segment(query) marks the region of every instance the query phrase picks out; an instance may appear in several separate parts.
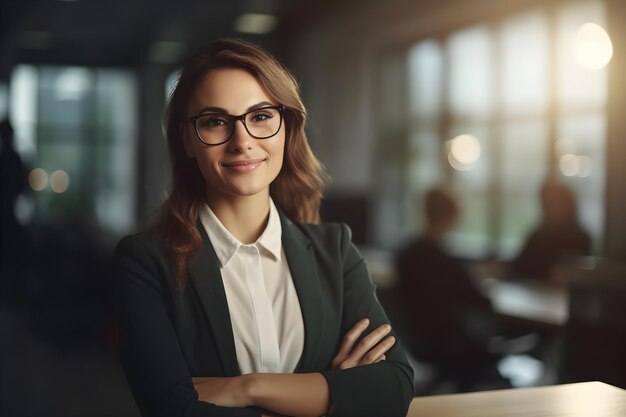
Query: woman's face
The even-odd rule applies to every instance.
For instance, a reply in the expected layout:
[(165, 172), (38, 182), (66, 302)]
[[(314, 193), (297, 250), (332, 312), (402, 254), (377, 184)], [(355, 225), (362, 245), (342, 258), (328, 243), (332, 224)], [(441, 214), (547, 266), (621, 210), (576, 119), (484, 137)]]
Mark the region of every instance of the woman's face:
[[(269, 196), (269, 184), (276, 178), (282, 166), (285, 142), (285, 128), (283, 122), (277, 134), (267, 139), (256, 139), (247, 132), (241, 120), (234, 123), (234, 130), (229, 142), (214, 146), (207, 146), (199, 140), (193, 125), (187, 122), (183, 130), (183, 139), (187, 155), (196, 158), (207, 187), (207, 195), (210, 201), (227, 200), (248, 196)], [(187, 112), (188, 117), (207, 111), (240, 115), (258, 107), (274, 105), (278, 104), (268, 96), (254, 76), (248, 72), (240, 69), (218, 69), (207, 74), (198, 86), (190, 101)]]

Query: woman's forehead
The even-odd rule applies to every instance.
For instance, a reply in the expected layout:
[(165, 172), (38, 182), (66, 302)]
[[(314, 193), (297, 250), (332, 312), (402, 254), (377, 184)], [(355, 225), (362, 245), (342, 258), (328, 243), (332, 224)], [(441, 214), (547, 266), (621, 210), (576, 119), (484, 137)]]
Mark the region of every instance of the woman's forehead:
[(190, 106), (192, 110), (198, 111), (204, 107), (220, 108), (232, 114), (241, 114), (248, 108), (261, 102), (274, 102), (271, 98), (265, 91), (254, 75), (242, 69), (229, 69), (231, 68), (212, 71), (205, 75), (196, 88), (191, 98)]

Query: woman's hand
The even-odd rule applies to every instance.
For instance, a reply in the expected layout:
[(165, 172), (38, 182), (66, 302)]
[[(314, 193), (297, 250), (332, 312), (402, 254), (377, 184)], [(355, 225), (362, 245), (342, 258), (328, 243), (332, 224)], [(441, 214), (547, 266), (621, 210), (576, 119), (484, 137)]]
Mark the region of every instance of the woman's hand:
[(192, 377), (194, 387), (198, 393), (199, 400), (215, 404), (220, 406), (231, 407), (245, 407), (250, 405), (249, 393), (246, 375), (237, 377)]
[(396, 339), (392, 336), (386, 337), (391, 330), (391, 326), (387, 324), (381, 325), (366, 336), (355, 346), (356, 341), (367, 328), (369, 324), (369, 319), (362, 319), (349, 330), (344, 337), (342, 344), (332, 363), (332, 369), (345, 369), (379, 362), (385, 359), (385, 354), (394, 344)]

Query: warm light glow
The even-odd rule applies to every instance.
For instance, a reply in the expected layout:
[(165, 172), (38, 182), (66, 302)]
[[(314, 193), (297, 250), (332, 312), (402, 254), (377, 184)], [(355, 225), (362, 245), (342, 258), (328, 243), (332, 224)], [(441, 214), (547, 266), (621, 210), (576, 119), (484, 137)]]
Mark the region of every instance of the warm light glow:
[(448, 160), (452, 167), (458, 170), (466, 170), (470, 168), (472, 164), (476, 162), (479, 158), (481, 153), (481, 149), (479, 141), (472, 135), (466, 134), (462, 134), (448, 141)]
[(450, 151), (456, 160), (464, 164), (471, 164), (477, 161), (480, 156), (481, 150), (480, 144), (476, 138), (471, 135), (463, 134), (465, 135), (460, 135), (452, 139), (451, 147)]
[(451, 166), (456, 170), (461, 171), (465, 171), (470, 169), (471, 165), (463, 164), (454, 158), (453, 154), (450, 151), (448, 154), (448, 161)]
[(577, 175), (579, 171), (579, 161), (577, 156), (573, 154), (566, 154), (560, 157), (560, 169), (563, 174), (564, 175), (569, 177)]
[(580, 65), (587, 69), (599, 69), (608, 64), (612, 57), (613, 53), (613, 49), (611, 39), (605, 30), (599, 25), (592, 23), (585, 23), (577, 31), (574, 44), (574, 53)]
[(235, 30), (242, 33), (259, 34), (266, 34), (272, 31), (276, 27), (278, 20), (276, 16), (266, 14), (250, 13), (240, 15), (235, 21), (234, 26)]
[(587, 177), (591, 174), (592, 168), (592, 161), (590, 157), (586, 156), (582, 155), (584, 156), (578, 156), (577, 159), (578, 167), (578, 171), (576, 175), (579, 177)]
[(66, 171), (61, 170), (57, 170), (52, 172), (50, 176), (50, 185), (53, 191), (57, 193), (63, 193), (68, 189), (69, 185), (69, 176)]
[(48, 183), (48, 175), (46, 171), (40, 168), (34, 168), (30, 173), (28, 177), (28, 182), (30, 187), (35, 191), (41, 191), (47, 187)]

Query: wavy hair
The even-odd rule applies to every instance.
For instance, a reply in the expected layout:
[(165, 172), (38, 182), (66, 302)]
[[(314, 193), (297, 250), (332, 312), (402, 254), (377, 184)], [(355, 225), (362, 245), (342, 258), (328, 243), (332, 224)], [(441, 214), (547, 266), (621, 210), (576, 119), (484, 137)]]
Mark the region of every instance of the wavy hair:
[(307, 114), (301, 99), (298, 85), (291, 73), (266, 51), (256, 45), (245, 41), (230, 39), (219, 39), (193, 55), (183, 69), (165, 112), (163, 120), (163, 127), (172, 169), (172, 183), (154, 228), (164, 245), (175, 266), (177, 286), (181, 292), (187, 283), (189, 258), (201, 247), (201, 237), (197, 224), (199, 209), (206, 201), (206, 184), (195, 159), (186, 155), (183, 144), (182, 130), (188, 121), (187, 108), (192, 95), (205, 76), (211, 71), (228, 68), (244, 69), (254, 76), (270, 97), (285, 107), (284, 116), (286, 135), (283, 165), (277, 177), (270, 185), (270, 194), (276, 205), (292, 219), (304, 223), (320, 223), (319, 209), (326, 178), (324, 168), (310, 149), (305, 131)]

